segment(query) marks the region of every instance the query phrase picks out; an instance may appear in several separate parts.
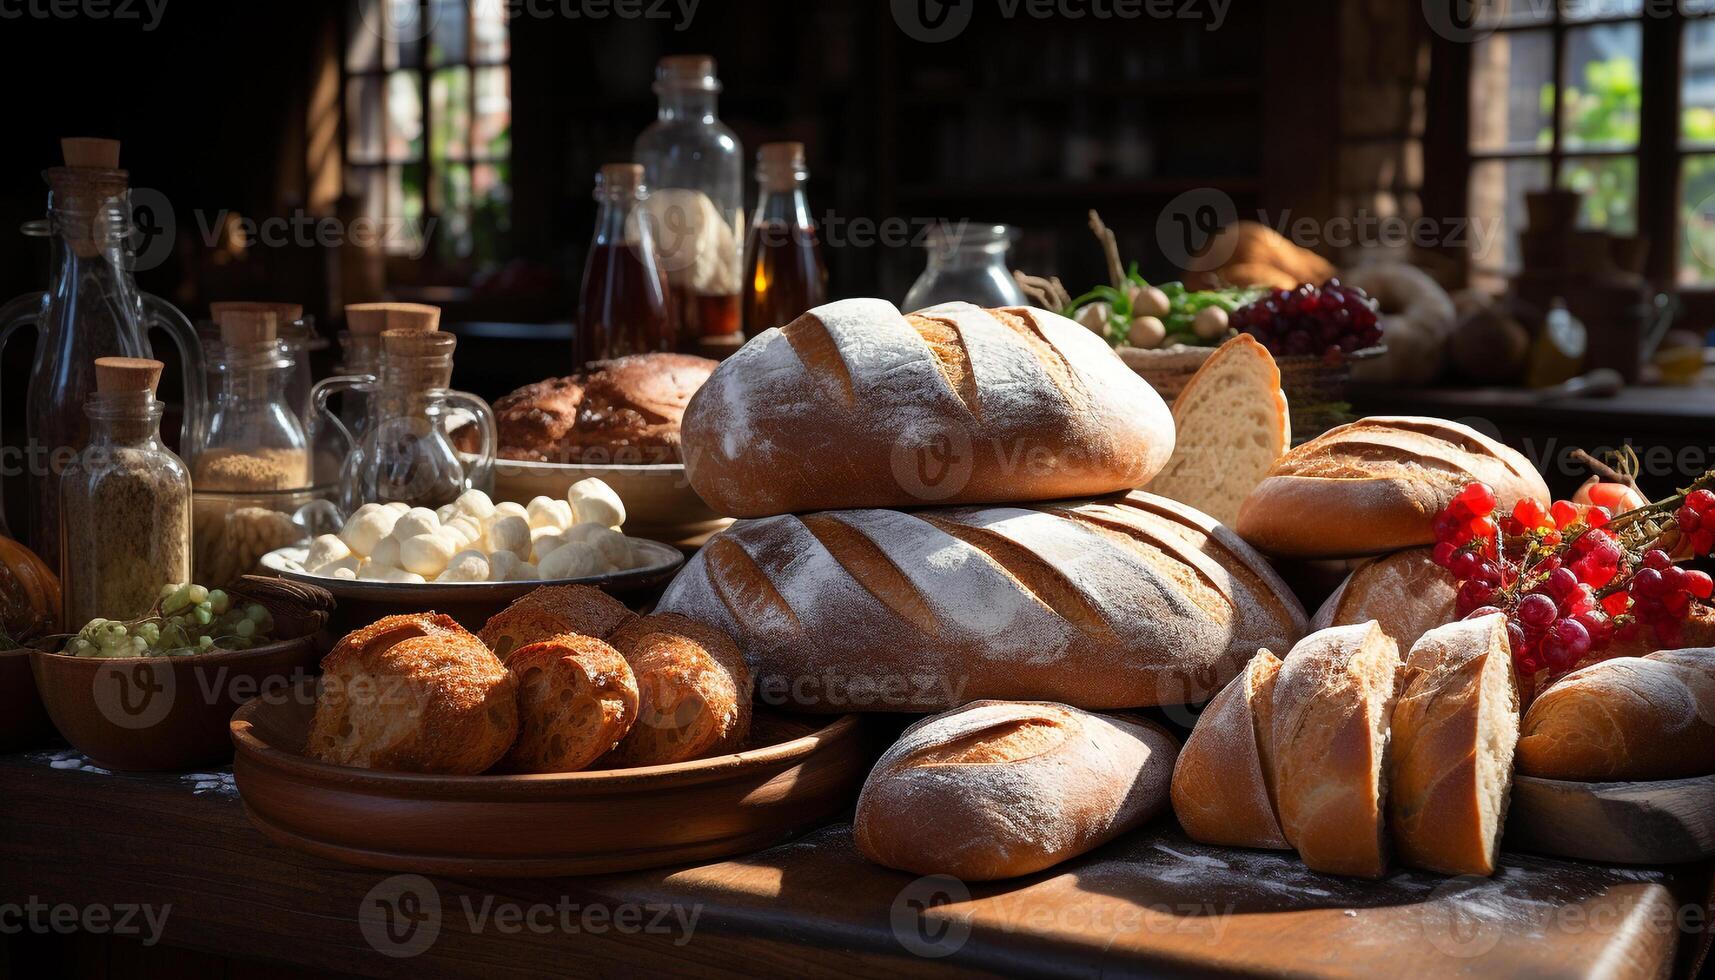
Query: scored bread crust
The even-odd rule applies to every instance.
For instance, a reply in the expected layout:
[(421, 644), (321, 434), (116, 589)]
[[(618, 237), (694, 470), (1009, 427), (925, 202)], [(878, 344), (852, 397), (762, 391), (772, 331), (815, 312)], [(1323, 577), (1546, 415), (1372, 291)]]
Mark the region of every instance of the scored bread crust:
[[(1167, 464), (1147, 485), (1150, 492), (1194, 506), (1227, 526), (1235, 523), (1241, 504), (1291, 444), (1290, 415), (1286, 395), (1281, 388), (1279, 368), (1267, 349), (1249, 334), (1240, 334), (1225, 343), (1206, 359), (1173, 402), (1172, 411), (1176, 429), (1175, 451)], [(1260, 383), (1252, 386), (1243, 400), (1245, 412), (1258, 412), (1262, 424), (1244, 430), (1242, 439), (1226, 440), (1208, 424), (1192, 425), (1203, 399), (1217, 397), (1213, 391), (1234, 375), (1247, 378), (1253, 373), (1260, 375)], [(1241, 423), (1220, 412), (1220, 419), (1231, 427)]]
[(1356, 557), (1433, 543), (1433, 519), (1465, 485), (1477, 480), (1486, 483), (1495, 493), (1502, 513), (1527, 496), (1547, 505), (1550, 495), (1540, 474), (1522, 454), (1459, 423), (1426, 417), (1371, 417), (1340, 426), (1297, 447), (1282, 457), (1241, 507), (1236, 526), (1242, 537), (1264, 552), (1278, 557), (1309, 559)]
[(749, 733), (751, 718), (751, 676), (732, 638), (715, 628), (669, 612), (634, 619), (611, 635), (610, 642), (629, 663), (636, 677), (639, 699), (636, 725), (602, 762), (609, 767), (629, 767), (668, 764), (736, 751), (741, 748)]
[(1514, 749), (1518, 736), (1518, 693), (1514, 682), (1504, 615), (1496, 614), (1437, 627), (1424, 634), (1410, 651), (1400, 678), (1401, 694), (1392, 711), (1388, 806), (1390, 838), (1403, 864), (1446, 874), (1491, 875), (1496, 869), (1510, 788)]
[(1175, 764), (1171, 786), (1172, 808), (1190, 838), (1209, 844), (1272, 849), (1291, 849), (1277, 819), (1268, 765), (1273, 755), (1264, 748), (1271, 736), (1265, 706), (1270, 702), (1281, 661), (1270, 650), (1260, 650), (1240, 675), (1232, 680), (1201, 713)]
[(306, 749), (312, 757), (339, 765), (417, 773), (470, 775), (486, 771), (504, 756), (518, 732), (516, 685), (508, 670), (482, 643), (448, 616), (431, 613), (388, 616), (343, 638), (322, 661), (323, 677)]
[(682, 435), (688, 480), (714, 510), (741, 518), (830, 509), (1045, 500), (1100, 494), (1141, 486), (1159, 471), (1173, 451), (1173, 420), (1162, 399), (1095, 334), (1059, 314), (1023, 306), (985, 311), (966, 303), (948, 303), (905, 316), (882, 299), (850, 299), (814, 308), (784, 327), (767, 329), (722, 363), (686, 407)]
[(1306, 865), (1318, 871), (1375, 878), (1386, 873), (1385, 813), (1387, 736), (1399, 658), (1396, 644), (1374, 622), (1319, 631), (1303, 639), (1283, 661), (1272, 699), (1275, 788), (1282, 829)]
[(1692, 648), (1608, 660), (1575, 670), (1540, 694), (1525, 713), (1517, 753), (1519, 773), (1545, 778), (1580, 781), (1658, 780), (1715, 774), (1715, 648)]
[(751, 667), (761, 702), (819, 713), (859, 710), (942, 710), (975, 698), (1052, 699), (1093, 709), (1204, 702), (1223, 686), (1258, 648), (1286, 649), (1305, 632), (1305, 612), (1265, 561), (1224, 526), (1176, 502), (1135, 491), (1122, 497), (1036, 507), (951, 508), (907, 513), (875, 510), (843, 511), (738, 522), (701, 548), (669, 586), (657, 608), (715, 626), (733, 637)]
[(481, 639), (504, 663), (515, 648), (567, 633), (605, 638), (636, 617), (635, 613), (608, 594), (589, 585), (543, 586), (524, 594), (487, 620), (479, 633)]
[(555, 773), (582, 771), (611, 751), (629, 731), (638, 717), (639, 694), (637, 682), (625, 658), (612, 646), (597, 638), (574, 634), (565, 634), (517, 647), (506, 664), (517, 680), (520, 727), (518, 737), (501, 765), (508, 771), (522, 773)]
[(1369, 560), (1357, 567), (1316, 612), (1311, 621), (1312, 630), (1376, 620), (1406, 653), (1426, 631), (1456, 620), (1457, 587), (1450, 573), (1433, 562), (1432, 548), (1414, 548)]
[(852, 825), (857, 849), (872, 862), (921, 875), (948, 874), (969, 882), (1027, 875), (1088, 851), (1147, 821), (1165, 806), (1177, 743), (1163, 729), (1140, 719), (1099, 715), (1055, 703), (978, 701), (912, 724), (878, 761), (863, 786)]

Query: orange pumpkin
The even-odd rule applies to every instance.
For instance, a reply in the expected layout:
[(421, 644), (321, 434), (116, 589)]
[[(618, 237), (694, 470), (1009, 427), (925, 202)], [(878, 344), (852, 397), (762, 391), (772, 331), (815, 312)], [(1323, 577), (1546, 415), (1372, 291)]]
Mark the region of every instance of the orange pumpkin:
[(61, 592), (58, 578), (35, 553), (12, 539), (0, 537), (0, 633), (18, 643), (24, 643), (38, 636), (55, 632), (61, 604)]

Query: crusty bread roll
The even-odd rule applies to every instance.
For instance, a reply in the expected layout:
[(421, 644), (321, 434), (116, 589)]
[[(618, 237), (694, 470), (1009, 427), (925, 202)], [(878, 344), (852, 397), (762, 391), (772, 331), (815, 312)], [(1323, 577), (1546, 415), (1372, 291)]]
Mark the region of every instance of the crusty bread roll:
[(1242, 334), (1226, 342), (1205, 361), (1173, 402), (1172, 412), (1177, 432), (1174, 453), (1165, 468), (1147, 485), (1150, 492), (1185, 503), (1230, 526), (1236, 520), (1241, 504), (1291, 445), (1290, 417), (1278, 367), (1266, 348), (1250, 335)]
[(852, 299), (814, 308), (783, 328), (766, 329), (720, 365), (688, 405), (681, 429), (688, 477), (696, 492), (715, 510), (737, 517), (758, 517), (828, 509), (1043, 500), (1105, 493), (1142, 486), (1165, 464), (1174, 446), (1173, 422), (1167, 408), (1148, 383), (1125, 366), (1103, 340), (1070, 319), (1034, 307), (985, 310), (958, 302), (904, 316), (882, 299)]
[(343, 638), (326, 656), (307, 752), (322, 761), (355, 767), (421, 773), (467, 775), (486, 771), (504, 756), (519, 731), (515, 681), (504, 665), (476, 638), (446, 615), (428, 613), (388, 616)]
[(839, 511), (738, 522), (693, 556), (662, 597), (658, 608), (716, 626), (734, 638), (750, 664), (761, 703), (821, 713), (861, 710), (942, 710), (974, 698), (1051, 699), (1090, 708), (1117, 708), (1207, 701), (1258, 648), (1287, 649), (1305, 630), (1304, 610), (1261, 557), (1214, 520), (1172, 501), (1135, 491), (1123, 497), (1036, 507), (953, 508), (906, 513), (884, 510)]
[(1428, 630), (1411, 649), (1400, 678), (1400, 696), (1393, 709), (1388, 788), (1388, 811), (1391, 840), (1404, 865), (1449, 874), (1493, 875), (1497, 865), (1504, 819), (1510, 793), (1513, 756), (1519, 730), (1517, 689), (1514, 682), (1505, 615), (1497, 613)]
[(1286, 837), (1308, 866), (1318, 871), (1375, 878), (1385, 873), (1388, 861), (1385, 834), (1386, 752), (1399, 658), (1396, 644), (1375, 622), (1327, 629), (1304, 638), (1284, 660), (1274, 689), (1272, 729), (1275, 783), (1280, 821)]
[(857, 804), (853, 830), (857, 849), (875, 863), (920, 875), (945, 874), (967, 881), (1007, 878), (1038, 871), (1088, 851), (1147, 821), (1164, 806), (1177, 745), (1166, 732), (1143, 720), (1093, 714), (1064, 705), (1041, 702), (978, 701), (914, 723), (878, 761), (866, 781)]
[(1693, 648), (1608, 660), (1575, 670), (1540, 694), (1525, 713), (1517, 755), (1519, 772), (1533, 776), (1574, 781), (1660, 780), (1715, 774), (1715, 648)]
[(517, 679), (520, 735), (504, 759), (503, 767), (511, 772), (530, 773), (573, 772), (583, 770), (611, 751), (628, 732), (638, 717), (639, 694), (637, 682), (623, 655), (601, 639), (574, 634), (565, 634), (516, 647), (506, 665)]
[(718, 629), (669, 613), (633, 619), (609, 638), (636, 675), (639, 698), (637, 723), (603, 762), (616, 768), (675, 763), (739, 750), (748, 735), (751, 717), (751, 678), (743, 658), (732, 639)]
[(1494, 490), (1502, 513), (1527, 496), (1549, 504), (1549, 492), (1540, 474), (1521, 454), (1459, 423), (1423, 417), (1371, 417), (1340, 426), (1295, 448), (1282, 457), (1242, 505), (1235, 528), (1258, 549), (1278, 557), (1309, 559), (1350, 557), (1383, 553), (1433, 542), (1433, 518), (1468, 483), (1481, 480)]
[(1367, 561), (1354, 570), (1312, 617), (1312, 630), (1377, 621), (1405, 653), (1429, 630), (1456, 620), (1457, 588), (1451, 574), (1433, 562), (1432, 548), (1414, 548)]
[(1175, 764), (1171, 788), (1173, 809), (1188, 837), (1205, 843), (1256, 848), (1290, 849), (1276, 815), (1272, 779), (1271, 704), (1275, 682), (1282, 663), (1270, 650), (1260, 650), (1240, 675), (1230, 682), (1200, 715)]
[(487, 620), (479, 634), (483, 642), (503, 661), (507, 661), (511, 652), (518, 647), (563, 634), (573, 633), (599, 638), (606, 638), (626, 623), (636, 618), (636, 614), (608, 594), (589, 585), (543, 586), (523, 595)]

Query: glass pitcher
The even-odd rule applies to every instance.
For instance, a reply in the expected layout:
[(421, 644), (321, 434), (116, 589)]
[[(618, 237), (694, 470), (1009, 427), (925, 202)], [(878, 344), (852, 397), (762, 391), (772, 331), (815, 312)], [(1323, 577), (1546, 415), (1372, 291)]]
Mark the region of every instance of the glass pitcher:
[[(467, 489), (491, 490), (497, 440), (494, 416), (488, 404), (478, 396), (449, 389), (455, 336), (443, 332), (391, 329), (383, 332), (379, 376), (361, 375), (333, 377), (316, 384), (311, 397), (318, 417), (344, 436), (350, 449), (341, 470), (340, 507), (348, 515), (367, 502), (397, 502), (434, 509), (451, 502)], [(334, 395), (372, 385), (374, 390), (367, 399), (368, 415), (362, 434), (356, 437), (327, 403)], [(447, 431), (456, 414), (473, 418), (480, 434), (479, 450), (469, 464), (455, 449)]]
[(1006, 263), (1008, 249), (1017, 235), (1012, 227), (1004, 224), (971, 226), (960, 224), (933, 228), (927, 237), (928, 264), (907, 294), (902, 309), (909, 312), (948, 302), (963, 301), (985, 308), (1028, 305)]
[[(0, 308), (0, 349), (19, 327), (33, 324), (39, 333), (27, 395), (26, 447), (29, 478), (30, 543), (53, 568), (59, 563), (59, 476), (66, 459), (89, 443), (89, 420), (82, 407), (96, 387), (93, 366), (97, 357), (151, 357), (147, 329), (158, 328), (169, 334), (181, 351), (184, 407), (180, 438), (181, 451), (192, 454), (201, 443), (205, 398), (200, 345), (191, 323), (171, 303), (138, 290), (133, 278), (132, 229), (127, 172), (111, 167), (66, 166), (48, 169), (44, 175), (50, 187), (47, 223), (26, 224), (26, 234), (46, 234), (52, 238), (52, 266), (49, 290), (18, 297)], [(117, 164), (116, 146), (110, 160)]]

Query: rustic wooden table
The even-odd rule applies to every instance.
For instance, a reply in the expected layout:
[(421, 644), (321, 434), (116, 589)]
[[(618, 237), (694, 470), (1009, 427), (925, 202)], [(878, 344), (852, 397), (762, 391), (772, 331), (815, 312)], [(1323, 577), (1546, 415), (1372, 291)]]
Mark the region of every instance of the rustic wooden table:
[[(841, 976), (931, 972), (1063, 975), (1224, 973), (1389, 977), (1407, 975), (1649, 977), (1694, 975), (1708, 935), (1711, 868), (1605, 868), (1511, 854), (1496, 879), (1448, 879), (1402, 871), (1377, 884), (1316, 875), (1287, 855), (1206, 847), (1183, 840), (1169, 819), (1050, 872), (1011, 882), (969, 885), (885, 871), (859, 858), (843, 823), (758, 854), (706, 866), (596, 877), (531, 880), (422, 879), (335, 865), (271, 844), (248, 824), (228, 770), (188, 775), (105, 774), (68, 748), (0, 757), (0, 927), (19, 975), (27, 975), (28, 945), (16, 932), (70, 932), (72, 917), (100, 910), (93, 932), (111, 928), (123, 916), (147, 940), (153, 913), (160, 944), (181, 957), (172, 976), (255, 976), (273, 961), (303, 974), (528, 976), (656, 971), (709, 974)], [(101, 975), (159, 975), (159, 970), (103, 968)], [(243, 957), (247, 966), (207, 966)], [(182, 956), (204, 956), (192, 971)]]

